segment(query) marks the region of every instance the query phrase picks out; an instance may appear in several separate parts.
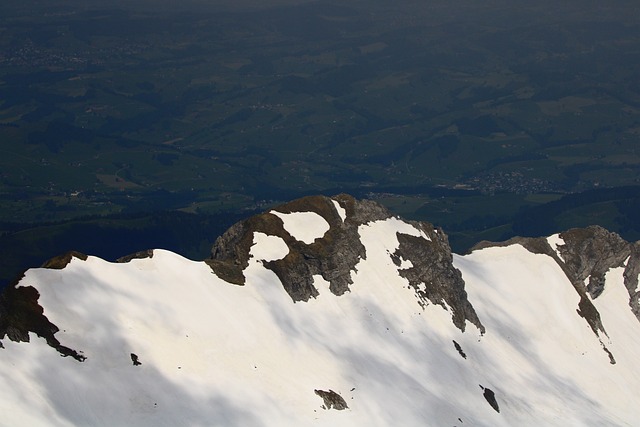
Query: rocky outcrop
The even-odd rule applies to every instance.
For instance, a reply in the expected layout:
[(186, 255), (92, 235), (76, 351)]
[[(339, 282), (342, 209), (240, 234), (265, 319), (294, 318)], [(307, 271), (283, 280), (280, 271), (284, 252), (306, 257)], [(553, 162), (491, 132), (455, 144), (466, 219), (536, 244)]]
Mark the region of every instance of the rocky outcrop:
[(228, 229), (222, 236), (218, 237), (214, 244), (210, 258), (205, 261), (220, 278), (230, 283), (240, 285), (244, 285), (245, 281), (243, 271), (248, 265), (250, 248), (253, 243), (253, 234), (251, 230), (278, 228), (269, 225), (262, 216), (256, 216), (246, 220), (235, 224)]
[(150, 250), (145, 250), (136, 252), (117, 259), (116, 262), (119, 263), (127, 263), (135, 259), (142, 259), (153, 258), (153, 250), (149, 249)]
[[(281, 260), (265, 262), (265, 266), (275, 272), (293, 301), (306, 301), (319, 294), (313, 284), (313, 275), (320, 275), (330, 283), (330, 289), (335, 295), (340, 295), (349, 290), (349, 286), (352, 282), (351, 273), (360, 259), (366, 258), (365, 248), (360, 241), (358, 231), (359, 226), (368, 222), (389, 218), (391, 214), (383, 207), (371, 201), (358, 201), (345, 194), (332, 197), (310, 196), (276, 207), (275, 211), (283, 213), (302, 212), (314, 212), (321, 216), (331, 226), (324, 236), (309, 244), (297, 240), (284, 229), (282, 220), (277, 216), (268, 212), (257, 215), (234, 225), (216, 241), (213, 247), (211, 258), (206, 261), (220, 278), (235, 284), (244, 284), (245, 279), (242, 271), (247, 267), (254, 233), (259, 232), (282, 238), (289, 248), (289, 253)], [(344, 221), (337, 210), (334, 201), (345, 211), (346, 217)]]
[[(63, 356), (70, 356), (81, 363), (87, 358), (79, 352), (63, 345), (55, 336), (60, 329), (45, 316), (43, 308), (37, 303), (40, 296), (37, 290), (31, 286), (17, 286), (25, 276), (23, 274), (3, 290), (0, 296), (0, 340), (7, 338), (12, 341), (19, 342), (30, 342), (30, 332), (45, 339), (48, 345), (54, 348)], [(53, 258), (45, 262), (41, 268), (64, 269), (74, 257), (85, 261), (88, 256), (74, 250)]]
[(306, 244), (291, 237), (284, 238), (290, 250), (288, 255), (283, 259), (265, 263), (266, 267), (275, 272), (283, 283), (287, 291), (294, 300), (308, 300), (310, 296), (317, 297), (317, 291), (313, 284), (313, 275), (320, 275), (329, 282), (331, 292), (337, 295), (341, 295), (348, 291), (352, 283), (351, 274), (360, 259), (366, 258), (365, 248), (359, 240), (358, 228), (364, 218), (373, 218), (380, 219), (391, 216), (388, 212), (377, 209), (370, 210), (368, 204), (361, 204), (349, 196), (342, 195), (336, 200), (346, 212), (346, 219), (343, 221), (331, 199), (323, 197), (313, 197), (301, 199), (276, 208), (276, 211), (284, 213), (301, 212), (315, 212), (324, 218), (330, 227), (323, 237), (315, 240), (312, 244)]
[[(559, 234), (562, 243), (552, 248), (547, 238), (530, 238), (516, 237), (501, 243), (482, 242), (473, 247), (471, 251), (493, 246), (506, 246), (514, 244), (520, 244), (532, 253), (544, 254), (553, 258), (563, 271), (581, 298), (577, 309), (578, 314), (585, 319), (594, 333), (600, 337), (600, 333), (607, 335), (600, 314), (592, 302), (601, 295), (605, 288), (605, 275), (611, 268), (624, 267), (624, 282), (630, 297), (629, 304), (636, 317), (640, 322), (640, 292), (638, 292), (638, 276), (640, 272), (640, 242), (632, 244), (624, 240), (618, 235), (598, 226), (592, 226), (585, 228), (575, 228)], [(601, 339), (602, 348), (607, 354), (611, 363), (615, 365), (615, 358)]]
[(467, 321), (472, 322), (483, 334), (485, 330), (473, 307), (468, 300), (464, 281), (459, 270), (453, 266), (453, 258), (446, 234), (440, 229), (435, 229), (431, 224), (424, 222), (412, 222), (412, 224), (426, 235), (428, 239), (399, 233), (398, 238), (400, 245), (398, 249), (393, 255), (394, 262), (400, 267), (402, 259), (412, 262), (410, 268), (399, 269), (399, 274), (408, 280), (423, 305), (429, 302), (441, 305), (446, 309), (451, 310), (453, 323), (464, 332)]
[(87, 260), (88, 256), (82, 253), (75, 251), (70, 251), (62, 255), (57, 256), (48, 260), (44, 262), (41, 268), (58, 269), (62, 269), (66, 267), (70, 263), (73, 258), (77, 258), (83, 260)]
[(349, 408), (344, 398), (334, 391), (332, 390), (325, 391), (316, 389), (314, 390), (315, 394), (319, 396), (323, 399), (324, 403), (323, 408), (328, 410), (329, 409), (344, 410)]
[(631, 253), (624, 272), (625, 285), (629, 293), (630, 297), (629, 305), (636, 317), (640, 320), (640, 289), (638, 285), (638, 278), (640, 274), (640, 242), (637, 242), (631, 246)]
[[(391, 218), (392, 214), (379, 204), (368, 200), (357, 200), (343, 193), (334, 197), (312, 196), (298, 199), (235, 224), (216, 240), (209, 259), (205, 260), (217, 276), (230, 283), (245, 285), (244, 270), (248, 268), (255, 232), (282, 238), (289, 251), (282, 259), (261, 262), (276, 274), (285, 290), (294, 302), (305, 301), (318, 296), (313, 276), (320, 276), (329, 283), (330, 292), (338, 296), (348, 292), (352, 283), (352, 274), (360, 261), (367, 258), (366, 250), (360, 239), (360, 226)], [(597, 226), (580, 229), (573, 229), (560, 234), (557, 245), (551, 246), (550, 239), (517, 237), (502, 243), (481, 242), (473, 250), (494, 246), (521, 245), (531, 252), (552, 257), (565, 274), (580, 297), (576, 310), (599, 338), (607, 333), (593, 301), (605, 290), (605, 275), (611, 268), (624, 267), (624, 282), (630, 297), (629, 302), (634, 314), (640, 321), (640, 290), (638, 284), (640, 269), (640, 243), (630, 244), (617, 235)], [(447, 236), (443, 231), (426, 222), (407, 222), (415, 228), (416, 234), (397, 233), (398, 248), (390, 256), (397, 268), (399, 276), (404, 278), (413, 290), (420, 305), (437, 304), (450, 311), (454, 325), (464, 332), (468, 321), (484, 333), (485, 328), (467, 297), (465, 283), (459, 270), (455, 268)], [(0, 339), (7, 338), (14, 341), (28, 341), (30, 332), (42, 337), (61, 354), (82, 361), (86, 358), (79, 352), (63, 346), (55, 336), (59, 328), (48, 320), (38, 302), (39, 292), (31, 286), (17, 286), (17, 281), (0, 295)], [(285, 229), (283, 221), (276, 213), (286, 214), (311, 211), (323, 218), (329, 226), (327, 231), (310, 243), (298, 240)], [(44, 268), (64, 269), (74, 257), (85, 260), (87, 256), (77, 252), (70, 252), (43, 263)], [(128, 262), (134, 259), (154, 257), (150, 249), (124, 257), (117, 262)], [(615, 364), (614, 358), (600, 338), (603, 349)]]
[(480, 387), (483, 391), (483, 395), (486, 400), (489, 404), (496, 412), (500, 413), (498, 402), (497, 402), (495, 394), (491, 389), (483, 387), (481, 384)]
[[(585, 301), (581, 301), (581, 311), (592, 311), (590, 300), (596, 299), (604, 290), (606, 273), (612, 268), (625, 267), (624, 276), (625, 284), (630, 296), (630, 306), (640, 321), (640, 307), (638, 299), (640, 294), (637, 290), (638, 278), (640, 271), (640, 242), (632, 244), (624, 240), (617, 234), (609, 231), (599, 226), (591, 226), (586, 228), (575, 228), (559, 234), (563, 243), (555, 248), (551, 247), (547, 238), (538, 238), (516, 237), (504, 242), (497, 243), (483, 241), (474, 246), (471, 251), (493, 246), (507, 246), (515, 244), (520, 244), (532, 253), (544, 254), (553, 258)], [(593, 330), (601, 329), (593, 322), (589, 322)]]
[(598, 226), (593, 226), (583, 229), (574, 229), (561, 233), (560, 237), (565, 243), (557, 248), (561, 256), (564, 267), (563, 269), (572, 282), (585, 287), (592, 299), (596, 298), (604, 291), (605, 281), (605, 274), (612, 268), (624, 266), (624, 262), (631, 255), (631, 245), (618, 235)]
[[(350, 196), (342, 194), (331, 198), (320, 196), (307, 197), (273, 208), (277, 212), (283, 213), (304, 212), (313, 212), (321, 216), (329, 225), (329, 230), (320, 238), (309, 244), (295, 239), (284, 229), (282, 220), (277, 216), (268, 212), (258, 215), (236, 224), (215, 242), (211, 257), (207, 262), (218, 276), (231, 283), (244, 284), (243, 270), (247, 267), (254, 233), (259, 232), (280, 237), (288, 246), (289, 252), (283, 259), (265, 262), (265, 266), (276, 274), (293, 301), (306, 301), (319, 295), (314, 285), (314, 275), (319, 275), (330, 284), (330, 290), (337, 296), (348, 291), (352, 282), (351, 273), (361, 259), (366, 259), (367, 254), (360, 240), (359, 227), (365, 224), (390, 218), (392, 214), (379, 204), (369, 200), (357, 200)], [(391, 256), (398, 267), (400, 276), (406, 278), (423, 307), (431, 303), (440, 305), (451, 311), (454, 324), (464, 331), (467, 320), (484, 332), (484, 328), (468, 299), (461, 273), (453, 265), (453, 258), (446, 234), (427, 222), (409, 222), (424, 235), (419, 237), (398, 233), (399, 248)], [(410, 261), (411, 267), (401, 268), (402, 260)], [(336, 201), (344, 211), (344, 220), (336, 207)]]
[(23, 286), (17, 287), (13, 284), (5, 289), (0, 296), (0, 339), (7, 338), (16, 342), (30, 342), (29, 332), (45, 339), (48, 345), (54, 348), (63, 356), (69, 356), (81, 362), (87, 358), (82, 354), (61, 344), (55, 335), (59, 330), (57, 326), (50, 322), (44, 314), (43, 308), (38, 304), (39, 294), (37, 290), (30, 286)]

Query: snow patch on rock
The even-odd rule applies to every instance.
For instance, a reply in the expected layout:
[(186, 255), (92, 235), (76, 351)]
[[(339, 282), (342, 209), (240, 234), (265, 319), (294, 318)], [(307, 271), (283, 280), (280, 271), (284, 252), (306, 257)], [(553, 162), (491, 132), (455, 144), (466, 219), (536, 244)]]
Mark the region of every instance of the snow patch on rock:
[(303, 212), (283, 213), (275, 211), (269, 212), (279, 217), (283, 222), (283, 228), (294, 238), (307, 244), (311, 244), (317, 239), (323, 237), (330, 227), (329, 223), (321, 216), (314, 212)]
[(255, 232), (253, 238), (254, 243), (250, 250), (250, 256), (256, 260), (267, 261), (273, 261), (283, 259), (289, 252), (289, 248), (282, 238), (265, 234), (260, 232)]
[(565, 245), (565, 241), (561, 238), (559, 234), (554, 234), (546, 238), (549, 245), (563, 262), (567, 262), (566, 261), (562, 256), (560, 252), (559, 247)]
[(346, 220), (347, 214), (346, 216), (346, 211), (336, 200), (332, 200), (338, 214), (344, 223), (344, 221)]

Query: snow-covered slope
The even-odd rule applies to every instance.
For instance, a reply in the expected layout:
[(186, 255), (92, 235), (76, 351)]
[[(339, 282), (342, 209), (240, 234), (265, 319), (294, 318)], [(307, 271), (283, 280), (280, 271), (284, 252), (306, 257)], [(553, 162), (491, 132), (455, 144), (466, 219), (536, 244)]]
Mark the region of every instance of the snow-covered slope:
[[(50, 264), (58, 268), (31, 269), (0, 301), (0, 425), (57, 426), (329, 426), (448, 426), (635, 425), (640, 418), (640, 406), (635, 404), (640, 392), (640, 324), (628, 302), (637, 292), (636, 249), (631, 245), (624, 246), (629, 255), (604, 272), (604, 285), (595, 298), (587, 290), (587, 277), (572, 275), (570, 245), (579, 238), (572, 234), (479, 249), (466, 256), (450, 255), (444, 233), (429, 224), (402, 221), (369, 202), (340, 197), (302, 199), (237, 225), (218, 241), (211, 261), (197, 263), (161, 249), (126, 263), (109, 263), (94, 257), (73, 257)], [(582, 234), (580, 243), (595, 241), (591, 233)]]

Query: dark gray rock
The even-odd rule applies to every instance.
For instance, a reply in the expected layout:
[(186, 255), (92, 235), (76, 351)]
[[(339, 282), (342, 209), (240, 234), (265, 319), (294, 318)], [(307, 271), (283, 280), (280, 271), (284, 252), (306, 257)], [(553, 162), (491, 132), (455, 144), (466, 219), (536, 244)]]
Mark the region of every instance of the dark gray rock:
[(491, 389), (483, 387), (481, 384), (480, 386), (483, 391), (483, 395), (484, 397), (490, 405), (496, 412), (500, 413), (498, 402), (497, 402), (495, 394)]
[[(338, 296), (348, 291), (352, 282), (351, 275), (359, 261), (367, 256), (365, 249), (360, 240), (359, 226), (392, 217), (388, 210), (375, 202), (368, 200), (359, 201), (350, 196), (342, 194), (331, 198), (320, 196), (310, 196), (276, 207), (275, 211), (283, 213), (302, 212), (315, 212), (326, 220), (330, 227), (323, 237), (309, 244), (297, 240), (284, 230), (282, 220), (269, 212), (255, 216), (235, 225), (215, 242), (211, 257), (207, 262), (218, 276), (233, 283), (244, 284), (243, 270), (247, 265), (254, 232), (260, 232), (282, 238), (289, 248), (289, 252), (283, 259), (265, 262), (265, 266), (276, 274), (293, 301), (306, 301), (319, 295), (312, 276), (319, 275), (329, 282), (331, 292)], [(418, 301), (423, 307), (430, 303), (438, 304), (452, 311), (452, 320), (457, 327), (464, 331), (467, 320), (484, 332), (484, 328), (468, 299), (461, 273), (453, 265), (453, 259), (447, 236), (443, 231), (426, 222), (410, 222), (414, 226), (423, 231), (429, 239), (398, 233), (399, 248), (391, 257), (400, 269), (402, 259), (411, 261), (412, 267), (399, 270), (399, 274), (407, 280), (416, 293)], [(347, 212), (344, 222), (335, 207), (334, 200)]]
[(218, 237), (213, 246), (212, 250), (211, 257), (205, 261), (220, 278), (230, 283), (240, 285), (244, 285), (245, 281), (243, 271), (248, 265), (250, 248), (253, 242), (253, 236), (252, 229), (260, 227), (259, 217), (254, 217), (249, 219), (235, 224), (228, 229), (222, 236)]
[(339, 394), (332, 390), (325, 391), (316, 389), (314, 390), (315, 394), (319, 396), (323, 399), (324, 403), (324, 408), (328, 410), (329, 409), (344, 410), (349, 408), (345, 400)]
[(140, 259), (153, 258), (154, 252), (153, 254), (153, 250), (149, 249), (150, 250), (145, 250), (136, 252), (123, 257), (118, 258), (116, 261), (118, 263), (127, 263), (135, 259)]
[[(591, 299), (595, 299), (603, 292), (605, 285), (605, 275), (610, 269), (624, 266), (625, 260), (629, 259), (624, 274), (626, 287), (630, 294), (630, 306), (633, 311), (635, 288), (632, 283), (634, 270), (636, 282), (638, 267), (634, 260), (633, 248), (638, 246), (633, 245), (623, 239), (618, 235), (598, 226), (593, 226), (582, 229), (574, 229), (561, 233), (560, 237), (564, 240), (564, 245), (557, 248), (562, 258), (554, 257), (581, 296), (579, 312), (584, 318), (593, 319), (590, 323), (593, 329), (600, 329), (606, 333), (601, 323), (599, 314), (583, 292), (588, 293)], [(635, 295), (635, 315), (639, 319), (637, 307), (637, 295)], [(603, 343), (603, 348), (608, 351)], [(613, 360), (613, 355), (609, 358)]]
[(133, 366), (139, 366), (142, 364), (139, 359), (138, 355), (137, 355), (134, 353), (130, 353), (130, 356)]
[(467, 355), (466, 354), (463, 350), (459, 343), (457, 343), (454, 339), (453, 341), (454, 347), (463, 359), (467, 359)]
[[(471, 251), (477, 250), (489, 247), (504, 247), (516, 244), (521, 245), (529, 251), (536, 254), (543, 254), (553, 258), (555, 262), (559, 265), (580, 297), (580, 301), (576, 310), (579, 315), (584, 318), (592, 330), (598, 337), (600, 333), (606, 333), (600, 317), (599, 313), (587, 295), (587, 289), (583, 282), (576, 273), (565, 262), (558, 254), (549, 244), (546, 238), (541, 237), (539, 238), (521, 237), (517, 236), (506, 241), (496, 243), (483, 241), (474, 246)], [(569, 256), (571, 252), (567, 251), (565, 255)]]
[(63, 356), (69, 356), (81, 362), (87, 358), (79, 352), (62, 345), (55, 335), (59, 330), (57, 326), (50, 322), (44, 314), (43, 308), (38, 304), (39, 294), (37, 290), (31, 286), (23, 286), (17, 287), (17, 282), (4, 289), (0, 297), (0, 339), (7, 338), (16, 342), (30, 342), (29, 333), (31, 332), (45, 339), (48, 345), (54, 348)]
[[(283, 213), (302, 212), (315, 212), (326, 220), (330, 227), (323, 237), (310, 244), (296, 240), (283, 227), (282, 219), (268, 212), (257, 215), (234, 225), (214, 243), (211, 259), (206, 261), (218, 276), (232, 283), (244, 284), (244, 276), (242, 272), (247, 265), (254, 232), (260, 232), (282, 238), (289, 247), (289, 254), (281, 260), (265, 262), (265, 266), (276, 273), (288, 293), (294, 301), (306, 301), (319, 295), (313, 284), (313, 275), (320, 275), (330, 283), (330, 289), (336, 296), (347, 292), (352, 283), (351, 274), (359, 260), (366, 257), (365, 249), (359, 240), (358, 227), (362, 224), (392, 216), (387, 210), (373, 202), (367, 201), (357, 201), (349, 195), (339, 195), (332, 198), (321, 196), (310, 196), (276, 207), (275, 211)], [(344, 222), (335, 208), (333, 200), (337, 201), (346, 212), (346, 218)]]
[(610, 350), (606, 347), (600, 334), (607, 335), (599, 313), (592, 301), (600, 296), (606, 287), (605, 276), (610, 269), (625, 266), (624, 275), (625, 286), (630, 295), (629, 306), (640, 322), (640, 292), (636, 292), (640, 270), (640, 242), (630, 244), (615, 233), (610, 232), (599, 226), (591, 226), (586, 228), (575, 228), (559, 234), (565, 243), (556, 248), (551, 248), (546, 238), (530, 238), (516, 237), (501, 243), (481, 242), (473, 247), (471, 251), (493, 246), (505, 246), (520, 244), (532, 253), (549, 255), (559, 265), (580, 297), (577, 313), (586, 320), (593, 332), (598, 336), (603, 350), (608, 355), (611, 364), (616, 364), (615, 359)]
[(629, 304), (632, 311), (639, 320), (640, 322), (640, 291), (638, 288), (638, 278), (640, 274), (640, 242), (637, 242), (631, 246), (631, 253), (624, 272), (624, 282), (630, 297)]
[(467, 296), (465, 289), (465, 283), (459, 270), (453, 266), (453, 258), (446, 234), (440, 229), (435, 229), (431, 224), (424, 222), (411, 222), (415, 227), (423, 231), (429, 239), (398, 233), (399, 247), (392, 256), (396, 265), (401, 266), (401, 259), (410, 261), (412, 266), (408, 268), (399, 270), (399, 274), (406, 279), (414, 290), (422, 305), (426, 305), (428, 301), (452, 310), (452, 319), (455, 326), (464, 331), (467, 321), (472, 322), (483, 334), (485, 330)]
[(70, 251), (66, 253), (58, 256), (57, 256), (46, 261), (42, 264), (41, 268), (58, 269), (63, 269), (71, 262), (72, 258), (77, 258), (84, 261), (89, 257), (85, 254), (81, 253), (77, 251)]
[(265, 263), (266, 267), (275, 272), (283, 283), (294, 301), (307, 300), (318, 295), (313, 283), (313, 275), (320, 275), (330, 283), (330, 291), (336, 295), (341, 295), (348, 291), (352, 283), (351, 274), (358, 262), (366, 257), (365, 249), (360, 240), (358, 229), (361, 224), (392, 216), (383, 208), (367, 203), (363, 203), (345, 195), (334, 197), (346, 212), (346, 219), (343, 221), (330, 198), (317, 196), (300, 199), (274, 209), (281, 213), (304, 212), (315, 212), (324, 218), (330, 227), (323, 237), (310, 244), (298, 241), (287, 234), (284, 238), (290, 250), (289, 254), (281, 260)]
[(592, 226), (582, 229), (574, 229), (561, 233), (560, 236), (566, 243), (558, 248), (564, 262), (565, 271), (572, 282), (584, 286), (585, 281), (589, 278), (586, 289), (593, 300), (603, 292), (605, 274), (612, 268), (624, 266), (624, 261), (631, 255), (631, 245), (615, 233), (610, 232), (599, 226)]

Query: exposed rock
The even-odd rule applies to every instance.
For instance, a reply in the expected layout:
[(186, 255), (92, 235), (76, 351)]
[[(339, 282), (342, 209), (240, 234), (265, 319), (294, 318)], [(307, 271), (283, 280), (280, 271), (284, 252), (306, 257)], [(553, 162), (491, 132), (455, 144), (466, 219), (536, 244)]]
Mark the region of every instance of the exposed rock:
[(84, 261), (89, 257), (82, 253), (75, 251), (70, 251), (62, 255), (57, 256), (48, 260), (44, 262), (41, 268), (58, 269), (62, 269), (66, 267), (71, 261), (73, 257), (80, 259)]
[[(360, 259), (366, 257), (365, 250), (359, 239), (358, 227), (365, 223), (391, 217), (390, 213), (383, 207), (371, 201), (357, 201), (349, 195), (339, 195), (332, 198), (321, 196), (310, 196), (276, 207), (275, 211), (283, 213), (302, 212), (315, 212), (327, 221), (330, 227), (324, 236), (309, 244), (297, 240), (286, 231), (280, 218), (268, 212), (254, 216), (233, 226), (214, 243), (211, 259), (206, 261), (219, 277), (232, 283), (243, 284), (245, 279), (242, 272), (247, 266), (254, 233), (259, 232), (282, 238), (289, 247), (289, 253), (281, 260), (265, 262), (265, 266), (276, 273), (291, 298), (295, 301), (305, 301), (319, 294), (313, 283), (313, 275), (320, 275), (330, 283), (330, 291), (339, 296), (347, 291), (352, 282), (351, 273)], [(347, 214), (344, 222), (335, 208), (333, 200), (337, 201)]]
[(629, 304), (636, 317), (640, 320), (640, 290), (638, 286), (638, 278), (640, 274), (640, 242), (637, 242), (631, 246), (631, 253), (624, 272), (624, 282), (630, 296)]
[(541, 254), (552, 256), (554, 252), (553, 251), (547, 242), (546, 238), (536, 238), (516, 236), (505, 241), (499, 242), (481, 241), (474, 245), (469, 251), (470, 252), (487, 248), (496, 247), (506, 247), (518, 244), (524, 247), (532, 253)]
[(453, 342), (455, 348), (462, 358), (467, 359), (467, 355), (466, 354), (463, 350), (459, 343), (457, 343), (454, 339)]
[[(632, 280), (633, 263), (631, 259), (633, 245), (627, 242), (615, 233), (610, 232), (599, 226), (593, 226), (582, 229), (573, 229), (559, 234), (565, 243), (558, 247), (561, 257), (554, 257), (581, 296), (580, 306), (578, 311), (589, 323), (594, 332), (600, 330), (606, 334), (600, 319), (600, 315), (587, 296), (587, 292), (592, 300), (597, 298), (604, 290), (606, 273), (612, 268), (623, 267), (625, 260), (630, 259), (625, 271), (625, 283), (630, 295), (630, 305), (633, 311), (634, 305), (633, 295), (628, 280)], [(613, 356), (603, 344), (603, 348), (609, 355), (611, 361), (615, 363)], [(635, 311), (636, 317), (640, 320), (637, 311)]]
[(553, 249), (546, 238), (530, 238), (516, 237), (501, 243), (481, 242), (473, 247), (471, 251), (493, 246), (508, 246), (514, 244), (520, 244), (531, 252), (550, 256), (560, 266), (580, 297), (577, 313), (586, 320), (592, 330), (599, 338), (602, 348), (608, 356), (611, 364), (616, 363), (613, 355), (603, 342), (600, 333), (607, 334), (598, 311), (591, 301), (603, 293), (605, 285), (605, 275), (610, 269), (624, 266), (624, 282), (630, 296), (629, 305), (640, 322), (640, 293), (637, 288), (640, 271), (640, 242), (630, 244), (615, 233), (610, 232), (599, 226), (591, 226), (586, 228), (571, 229), (558, 235), (564, 243)]
[(139, 360), (139, 358), (135, 353), (131, 353), (130, 355), (132, 362), (134, 366), (139, 366), (142, 364)]
[(606, 347), (604, 343), (600, 339), (600, 343), (604, 351), (608, 356), (609, 358), (610, 364), (615, 365), (616, 363), (616, 361), (613, 355), (610, 350)]
[[(350, 196), (342, 194), (331, 198), (320, 196), (310, 196), (276, 207), (274, 211), (282, 213), (313, 212), (319, 215), (329, 224), (329, 228), (324, 235), (310, 244), (297, 240), (284, 229), (282, 220), (277, 216), (268, 212), (255, 216), (236, 224), (217, 240), (212, 250), (212, 256), (207, 262), (218, 276), (231, 283), (244, 284), (243, 271), (247, 266), (254, 233), (259, 232), (279, 237), (288, 245), (289, 252), (283, 259), (265, 262), (264, 266), (276, 274), (293, 301), (306, 301), (319, 295), (314, 285), (314, 275), (319, 275), (330, 284), (330, 291), (338, 296), (348, 291), (352, 282), (351, 275), (359, 261), (367, 256), (365, 249), (360, 240), (359, 227), (365, 224), (393, 217), (388, 210), (375, 202), (368, 200), (359, 201)], [(399, 274), (408, 280), (423, 307), (430, 303), (438, 304), (451, 311), (454, 324), (464, 331), (467, 320), (475, 325), (484, 333), (484, 328), (468, 299), (461, 273), (453, 265), (453, 258), (446, 234), (427, 222), (409, 222), (428, 238), (398, 233), (399, 248), (390, 256), (400, 269), (401, 259), (411, 261), (411, 267), (398, 270)], [(333, 202), (338, 203), (346, 213), (344, 221)]]
[(500, 413), (499, 405), (498, 404), (496, 399), (495, 394), (491, 389), (483, 387), (481, 384), (480, 386), (483, 391), (483, 395), (484, 397), (490, 405), (496, 412)]
[[(440, 229), (434, 229), (433, 225), (425, 222), (411, 222), (415, 227), (423, 231), (429, 239), (398, 233), (399, 247), (393, 255), (394, 259), (402, 259), (410, 261), (412, 266), (408, 268), (399, 270), (400, 275), (408, 280), (421, 302), (425, 304), (429, 301), (451, 310), (453, 323), (464, 332), (467, 320), (476, 326), (483, 334), (485, 330), (468, 298), (465, 289), (465, 284), (460, 271), (453, 266), (453, 258), (446, 234)], [(401, 264), (396, 261), (397, 266)]]
[(332, 390), (326, 391), (314, 389), (315, 394), (319, 396), (323, 399), (324, 403), (324, 407), (327, 409), (332, 409), (341, 410), (348, 409), (348, 406), (345, 400), (339, 394)]
[(244, 285), (245, 281), (243, 271), (248, 265), (249, 253), (253, 240), (252, 228), (257, 228), (259, 215), (244, 221), (239, 222), (230, 227), (223, 235), (217, 238), (212, 249), (211, 257), (205, 261), (220, 278), (230, 283)]
[(357, 200), (348, 195), (342, 194), (334, 197), (347, 212), (347, 219), (359, 225), (381, 220), (387, 219), (393, 216), (386, 208), (374, 201), (365, 199), (363, 200)]
[[(470, 251), (491, 247), (504, 247), (516, 244), (519, 244), (531, 252), (537, 254), (543, 254), (552, 258), (561, 268), (580, 297), (580, 301), (576, 310), (579, 315), (585, 319), (594, 333), (598, 336), (601, 332), (606, 334), (600, 315), (587, 294), (587, 289), (584, 283), (584, 277), (581, 281), (578, 275), (565, 262), (566, 258), (561, 258), (558, 254), (549, 244), (547, 238), (537, 238), (521, 237), (517, 236), (504, 242), (495, 243), (483, 241), (474, 246)], [(571, 252), (567, 251), (565, 256), (569, 257)]]
[(352, 283), (351, 274), (358, 262), (366, 257), (365, 249), (360, 240), (358, 229), (361, 224), (392, 216), (387, 212), (379, 209), (368, 203), (362, 203), (348, 196), (338, 196), (337, 200), (346, 212), (346, 220), (342, 221), (331, 198), (321, 197), (312, 197), (304, 198), (276, 208), (281, 213), (304, 212), (315, 212), (324, 218), (330, 227), (323, 237), (310, 244), (306, 244), (286, 234), (283, 238), (289, 247), (290, 253), (281, 260), (265, 263), (266, 267), (275, 272), (283, 283), (287, 291), (295, 301), (306, 301), (311, 297), (317, 297), (317, 291), (313, 284), (313, 275), (320, 275), (330, 283), (330, 291), (336, 295), (341, 295), (348, 291)]
[(572, 282), (578, 284), (584, 284), (587, 279), (586, 289), (592, 299), (597, 298), (604, 289), (604, 276), (609, 269), (623, 266), (625, 260), (631, 255), (631, 245), (618, 235), (598, 226), (593, 226), (583, 229), (574, 229), (561, 233), (560, 236), (566, 244), (557, 247), (564, 261), (565, 271)]
[(13, 284), (4, 289), (0, 297), (0, 339), (7, 338), (16, 342), (30, 342), (29, 333), (31, 332), (45, 339), (48, 345), (54, 348), (63, 356), (69, 356), (81, 362), (87, 358), (74, 350), (62, 345), (54, 335), (58, 332), (59, 328), (48, 320), (42, 307), (38, 304), (39, 294), (37, 290), (30, 286), (23, 286), (17, 287)]
[(132, 254), (126, 255), (128, 256), (121, 257), (116, 260), (117, 263), (127, 263), (134, 259), (140, 259), (153, 258), (153, 250), (149, 249), (150, 250), (139, 251)]

